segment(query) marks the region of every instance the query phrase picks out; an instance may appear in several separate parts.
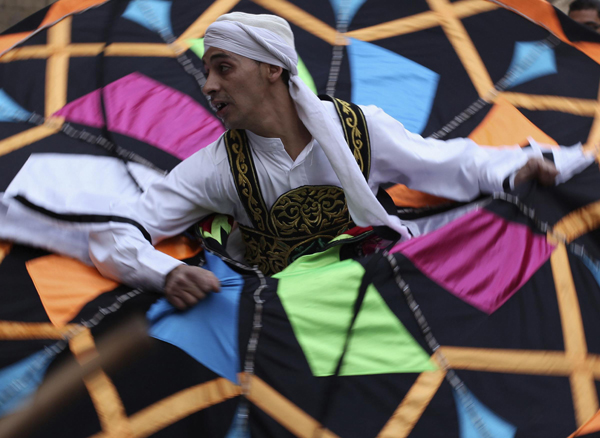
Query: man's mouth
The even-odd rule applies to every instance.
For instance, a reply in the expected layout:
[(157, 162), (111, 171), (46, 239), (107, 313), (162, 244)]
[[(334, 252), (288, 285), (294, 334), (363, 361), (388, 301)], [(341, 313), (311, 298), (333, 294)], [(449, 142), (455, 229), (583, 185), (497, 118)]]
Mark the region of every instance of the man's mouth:
[(212, 104), (215, 111), (217, 116), (218, 116), (222, 115), (225, 109), (229, 104), (224, 102), (217, 102)]

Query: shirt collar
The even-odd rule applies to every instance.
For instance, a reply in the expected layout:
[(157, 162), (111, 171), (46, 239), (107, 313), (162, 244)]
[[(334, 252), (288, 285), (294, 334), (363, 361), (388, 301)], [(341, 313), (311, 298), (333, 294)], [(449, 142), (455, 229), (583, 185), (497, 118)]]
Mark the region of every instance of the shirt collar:
[[(269, 138), (260, 136), (248, 130), (246, 131), (251, 147), (256, 150), (269, 151), (281, 151), (287, 153), (283, 144), (280, 138)], [(295, 165), (301, 164), (312, 151), (315, 143), (314, 137), (306, 146), (294, 162)]]

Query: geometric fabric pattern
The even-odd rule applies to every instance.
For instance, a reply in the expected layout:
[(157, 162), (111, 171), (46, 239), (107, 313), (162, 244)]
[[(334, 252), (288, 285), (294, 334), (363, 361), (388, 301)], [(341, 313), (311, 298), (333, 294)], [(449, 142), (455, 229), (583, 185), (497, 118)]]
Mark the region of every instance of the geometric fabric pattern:
[[(224, 130), (220, 122), (203, 107), (191, 98), (140, 73), (132, 73), (108, 85), (104, 89), (109, 129), (151, 144), (183, 160), (218, 138)], [(95, 127), (102, 127), (104, 123), (100, 102), (100, 90), (97, 90), (68, 104), (55, 114), (69, 121)]]
[[(0, 416), (6, 415), (14, 411), (27, 402), (30, 396), (34, 394), (40, 384), (41, 384), (47, 369), (51, 361), (49, 355), (43, 350), (9, 366), (0, 370), (0, 394), (4, 395), (10, 392), (16, 392), (15, 396), (7, 400), (3, 398), (3, 403), (0, 403)], [(14, 381), (24, 382), (15, 390)]]
[(31, 113), (26, 111), (20, 106), (2, 89), (0, 89), (0, 122), (14, 122), (27, 120), (30, 117)]
[[(419, 0), (385, 4), (379, 0), (340, 2), (335, 14), (359, 24), (339, 36), (333, 11), (315, 0), (292, 2), (280, 0), (205, 1), (173, 0), (169, 13), (150, 13), (140, 5), (148, 27), (160, 16), (162, 29), (172, 29), (179, 47), (187, 49), (216, 17), (232, 10), (280, 14), (293, 25), (297, 48), (320, 94), (326, 90), (333, 45), (350, 38), (393, 52), (439, 75), (432, 105), (421, 133), (429, 137), (479, 98), (486, 105), (447, 137), (467, 136), (480, 126), (501, 131), (510, 144), (521, 144), (530, 136), (542, 143), (574, 144), (579, 141), (591, 145), (600, 142), (600, 104), (598, 95), (600, 46), (596, 39), (570, 29), (568, 21), (546, 2), (514, 0), (485, 1)], [(44, 426), (44, 436), (67, 436), (78, 420), (92, 430), (68, 436), (198, 436), (226, 436), (242, 392), (251, 405), (248, 420), (255, 438), (278, 436), (338, 436), (423, 437), (468, 434), (469, 427), (444, 378), (445, 369), (415, 373), (353, 374), (334, 381), (340, 385), (325, 422), (319, 416), (319, 391), (330, 379), (315, 378), (304, 345), (300, 345), (286, 305), (278, 293), (279, 278), (266, 280), (262, 333), (258, 342), (256, 367), (246, 387), (217, 376), (235, 373), (194, 361), (190, 353), (158, 340), (164, 354), (115, 374), (113, 383), (102, 371), (87, 382), (88, 402), (71, 409), (53, 433)], [(470, 305), (447, 273), (439, 280), (426, 273), (402, 255), (394, 254), (426, 316), (441, 306), (441, 318), (429, 321), (446, 329), (433, 332), (447, 341), (439, 349), (467, 386), (494, 410), (490, 415), (473, 396), (462, 405), (486, 423), (501, 423), (499, 436), (516, 435), (534, 436), (541, 424), (554, 421), (552, 432), (564, 437), (581, 426), (580, 435), (597, 433), (599, 359), (597, 285), (584, 264), (561, 243), (552, 252), (549, 263), (543, 263), (545, 249), (532, 237), (539, 269), (489, 317)], [(183, 72), (173, 49), (143, 27), (119, 21), (113, 28), (106, 25), (113, 3), (100, 0), (59, 0), (31, 27), (0, 36), (0, 85), (19, 107), (49, 117), (79, 97), (92, 93), (102, 83), (111, 83), (136, 72), (187, 97), (210, 112), (194, 80)], [(2, 370), (31, 356), (33, 349), (62, 338), (66, 330), (54, 327), (24, 264), (40, 256), (40, 249), (0, 244), (0, 335)], [(598, 168), (592, 165), (579, 179), (533, 193), (544, 193), (535, 211), (567, 236), (567, 243), (579, 238), (585, 243), (597, 240), (600, 212), (587, 204), (597, 202)], [(104, 153), (93, 146), (58, 134), (62, 117), (42, 126), (0, 122), (0, 177), (6, 185), (32, 152)], [(385, 269), (374, 272), (377, 286), (369, 288), (366, 298), (382, 317), (376, 323), (389, 329), (394, 317), (422, 344), (419, 329), (393, 279), (382, 283)], [(561, 42), (542, 69), (516, 87), (495, 93), (492, 86), (509, 68), (513, 57), (520, 66), (532, 59), (531, 49), (517, 49), (517, 43), (541, 40), (552, 34)], [(237, 334), (222, 336), (226, 343), (239, 336), (238, 365), (253, 323), (255, 276), (249, 273), (237, 307), (240, 320)], [(162, 151), (179, 149), (156, 144), (125, 131), (116, 142), (160, 164), (172, 157)], [(355, 84), (352, 71), (355, 58), (349, 53), (340, 63), (336, 95), (351, 101)], [(335, 292), (350, 284), (355, 289), (360, 274), (351, 271), (356, 281), (323, 276), (317, 285), (306, 275), (306, 289)], [(483, 256), (463, 259), (467, 269), (498, 260), (489, 256), (495, 240), (481, 246)], [(508, 295), (496, 291), (486, 295), (482, 284), (477, 292), (485, 303), (496, 292), (501, 302)], [(305, 281), (290, 272), (281, 282), (296, 282), (299, 289)], [(98, 58), (103, 57), (107, 82), (99, 80)], [(110, 130), (114, 116), (110, 97), (105, 99)], [(271, 353), (277, 340), (286, 348), (280, 357)], [(524, 236), (507, 226), (503, 233), (516, 240)], [(457, 333), (473, 321), (478, 324), (474, 332)], [(216, 433), (208, 427), (215, 418), (222, 422)], [(516, 128), (498, 121), (508, 113)], [(587, 213), (576, 218), (567, 215), (579, 207)], [(377, 93), (393, 94), (382, 80)], [(186, 363), (193, 372), (172, 373)], [(367, 422), (373, 433), (359, 434)], [(342, 292), (342, 314), (349, 307)], [(358, 320), (352, 337), (357, 336), (362, 323)], [(532, 267), (524, 263), (522, 280)], [(352, 344), (343, 367), (352, 359)], [(81, 310), (96, 312), (93, 303)], [(589, 256), (599, 259), (595, 246)], [(129, 386), (138, 377), (142, 385)], [(554, 141), (538, 139), (541, 134)]]
[[(544, 235), (533, 233), (529, 227), (508, 221), (486, 210), (475, 210), (439, 229), (423, 236), (399, 244), (392, 251), (404, 254), (424, 273), (454, 295), (485, 313), (492, 314), (499, 308), (549, 259), (554, 247), (548, 243)], [(464, 247), (463, 242), (469, 240), (469, 247)]]
[(57, 255), (49, 255), (44, 257), (40, 257), (27, 262), (27, 269), (35, 285), (45, 309), (52, 323), (57, 327), (63, 327), (75, 317), (86, 304), (103, 293), (115, 289), (119, 284), (101, 276), (96, 269), (68, 257)]
[(335, 13), (336, 17), (338, 21), (344, 21), (349, 24), (350, 24), (356, 13), (360, 8), (367, 0), (330, 0), (331, 5)]
[(492, 146), (518, 145), (525, 146), (529, 144), (528, 138), (532, 138), (537, 142), (541, 144), (552, 145), (557, 145), (556, 141), (550, 137), (533, 123), (524, 116), (515, 106), (510, 103), (503, 97), (499, 97), (482, 122), (468, 136), (479, 145)]
[[(501, 418), (484, 405), (465, 387), (463, 394), (458, 394), (457, 391), (453, 391), (459, 418), (460, 438), (482, 438), (487, 436), (491, 436), (495, 438), (514, 438), (517, 428)], [(479, 416), (480, 422), (474, 421)], [(482, 427), (484, 430), (477, 430)]]
[[(328, 376), (333, 374), (342, 351), (349, 323), (352, 317), (354, 300), (365, 269), (358, 263), (350, 260), (336, 263), (338, 249), (333, 249), (328, 253), (316, 255), (305, 260), (291, 272), (283, 271), (276, 275), (279, 280), (278, 295), (285, 309), (314, 376)], [(436, 369), (425, 352), (389, 308), (375, 287), (369, 285), (363, 303), (353, 328), (346, 355), (340, 372), (341, 376), (392, 373), (413, 373)], [(339, 288), (334, 295), (326, 292), (334, 284)]]
[(163, 0), (134, 0), (129, 3), (127, 8), (123, 14), (124, 17), (156, 32), (163, 30), (167, 30), (171, 35), (173, 32), (170, 17), (172, 2)]
[(509, 67), (509, 71), (514, 68), (519, 68), (520, 72), (510, 82), (509, 87), (514, 87), (521, 84), (535, 79), (541, 77), (557, 73), (556, 60), (554, 52), (551, 48), (540, 42), (516, 42), (512, 61)]
[(149, 335), (178, 347), (211, 370), (234, 383), (238, 382), (239, 365), (238, 350), (238, 317), (239, 299), (243, 282), (240, 275), (231, 270), (222, 260), (212, 254), (206, 253), (207, 268), (220, 278), (221, 286), (221, 292), (211, 294), (195, 306), (183, 312), (178, 312), (164, 299), (157, 301), (148, 312), (147, 317), (151, 326)]
[(375, 105), (381, 108), (389, 115), (403, 123), (406, 129), (415, 133), (422, 133), (429, 118), (439, 79), (439, 75), (427, 68), (398, 54), (374, 44), (351, 38), (349, 47), (347, 47), (353, 84), (352, 93), (352, 102), (363, 105)]

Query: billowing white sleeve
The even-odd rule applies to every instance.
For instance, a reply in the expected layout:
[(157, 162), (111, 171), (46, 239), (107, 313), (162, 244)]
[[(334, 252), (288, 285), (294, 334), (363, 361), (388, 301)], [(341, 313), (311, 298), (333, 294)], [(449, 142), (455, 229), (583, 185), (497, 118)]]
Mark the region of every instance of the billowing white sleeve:
[(363, 107), (367, 121), (371, 141), (372, 161), (370, 183), (378, 184), (390, 182), (404, 184), (410, 188), (438, 196), (460, 201), (470, 201), (482, 193), (490, 193), (501, 191), (504, 179), (523, 166), (528, 161), (528, 154), (518, 146), (510, 147), (485, 147), (479, 146), (471, 140), (462, 138), (444, 141), (421, 137), (406, 130), (402, 124), (376, 106)]
[(182, 262), (156, 250), (153, 245), (165, 238), (179, 234), (199, 220), (215, 212), (232, 214), (232, 207), (222, 192), (222, 175), (215, 163), (213, 154), (209, 146), (181, 163), (163, 180), (150, 186), (139, 198), (132, 202), (122, 202), (111, 205), (111, 215), (128, 218), (138, 223), (147, 233), (152, 240), (152, 244), (145, 237), (138, 227), (127, 223), (111, 222), (102, 230), (91, 232), (89, 238), (89, 249), (91, 259), (103, 275), (129, 285), (147, 290), (163, 290), (166, 275)]

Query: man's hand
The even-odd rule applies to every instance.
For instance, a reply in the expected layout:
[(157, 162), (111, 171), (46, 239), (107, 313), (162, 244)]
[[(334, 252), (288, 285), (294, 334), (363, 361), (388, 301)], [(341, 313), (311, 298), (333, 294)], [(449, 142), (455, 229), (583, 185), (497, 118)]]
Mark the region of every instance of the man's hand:
[(166, 278), (165, 287), (165, 293), (168, 300), (174, 307), (183, 310), (194, 305), (200, 300), (204, 299), (210, 292), (219, 292), (220, 288), (220, 283), (213, 273), (199, 267), (187, 265), (180, 265), (169, 273)]
[(522, 168), (518, 170), (515, 176), (514, 185), (515, 187), (522, 183), (536, 178), (542, 185), (549, 186), (554, 184), (556, 176), (559, 174), (555, 166), (551, 161), (540, 158), (531, 158)]

